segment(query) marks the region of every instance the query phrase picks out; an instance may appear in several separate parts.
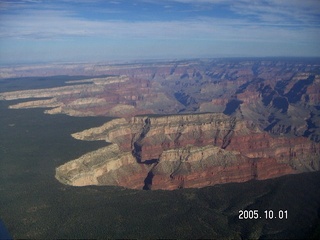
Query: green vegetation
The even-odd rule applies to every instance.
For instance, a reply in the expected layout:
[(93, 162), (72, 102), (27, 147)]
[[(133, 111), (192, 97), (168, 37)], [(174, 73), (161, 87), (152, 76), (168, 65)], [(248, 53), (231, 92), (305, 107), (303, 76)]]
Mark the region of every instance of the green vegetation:
[[(320, 190), (319, 172), (287, 176), (276, 179), (219, 185), (198, 189), (184, 189), (172, 191), (154, 191), (130, 190), (117, 187), (92, 186), (84, 187), (74, 187), (63, 185), (54, 178), (56, 167), (72, 159), (106, 145), (106, 142), (79, 141), (72, 138), (70, 134), (88, 128), (101, 125), (110, 119), (102, 117), (75, 118), (63, 115), (44, 115), (42, 109), (15, 110), (6, 108), (14, 102), (0, 101), (0, 217), (14, 238), (159, 238), (225, 238), (230, 239), (253, 238), (299, 238), (319, 235)], [(269, 209), (276, 211), (280, 209), (288, 211), (288, 220), (268, 220), (264, 219), (252, 220), (238, 220), (238, 212), (245, 209), (258, 209), (260, 213)]]

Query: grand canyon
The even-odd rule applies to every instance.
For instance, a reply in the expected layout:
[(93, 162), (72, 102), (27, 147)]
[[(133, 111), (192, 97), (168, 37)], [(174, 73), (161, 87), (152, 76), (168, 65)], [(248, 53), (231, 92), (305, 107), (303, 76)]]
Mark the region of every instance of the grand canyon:
[(287, 239), (320, 239), (320, 0), (265, 0), (261, 1), (233, 0), (109, 0), (56, 0), (0, 0), (0, 239)]
[[(63, 86), (56, 86), (41, 88), (36, 86), (32, 89), (7, 91), (0, 93), (0, 100), (15, 100), (15, 104), (10, 104), (9, 109), (43, 108), (46, 114), (64, 114), (77, 117), (104, 116), (113, 118), (105, 124), (71, 134), (73, 138), (85, 141), (105, 140), (106, 146), (90, 152), (57, 167), (54, 175), (61, 183), (74, 186), (101, 185), (121, 186), (126, 188), (152, 190), (160, 189), (169, 190), (184, 188), (196, 188), (231, 182), (243, 182), (254, 179), (260, 180), (304, 172), (319, 171), (320, 165), (320, 63), (313, 60), (265, 59), (205, 59), (203, 60), (169, 61), (100, 65), (93, 66), (72, 64), (60, 67), (59, 74), (72, 75), (73, 79), (64, 82)], [(4, 68), (1, 76), (6, 79), (36, 76), (45, 77), (54, 75), (56, 68), (45, 66), (31, 68)]]

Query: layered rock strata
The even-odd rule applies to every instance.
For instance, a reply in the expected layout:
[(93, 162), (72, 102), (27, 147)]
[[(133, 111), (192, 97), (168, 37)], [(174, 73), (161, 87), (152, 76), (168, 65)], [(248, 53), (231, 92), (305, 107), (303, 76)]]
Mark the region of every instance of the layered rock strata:
[[(291, 60), (269, 59), (207, 59), (201, 60), (145, 63), (82, 65), (73, 64), (33, 67), (1, 68), (0, 78), (8, 77), (65, 75), (66, 81), (62, 82), (64, 77), (15, 79), (0, 79), (7, 88), (0, 88), (0, 100), (19, 100), (10, 105), (11, 109), (32, 108), (45, 108), (45, 114), (65, 114), (73, 116), (110, 116), (118, 118), (100, 127), (74, 134), (75, 138), (86, 140), (105, 140), (113, 144), (104, 150), (106, 158), (99, 157), (99, 152), (87, 155), (81, 160), (73, 162), (81, 171), (67, 164), (57, 170), (57, 179), (72, 185), (100, 184), (119, 185), (134, 188), (171, 189), (179, 187), (196, 187), (231, 181), (245, 181), (251, 179), (262, 179), (294, 172), (319, 170), (320, 114), (320, 66), (318, 60), (296, 59)], [(90, 76), (93, 78), (77, 79), (66, 75)], [(120, 168), (110, 169), (110, 158)], [(81, 161), (87, 159), (84, 163), (91, 162), (90, 168), (83, 167)], [(163, 117), (141, 117), (144, 115), (161, 114)], [(199, 158), (199, 152), (206, 153), (211, 157)], [(99, 170), (100, 163), (109, 165), (103, 171)], [(24, 84), (20, 89), (15, 82)], [(218, 159), (224, 159), (225, 165)], [(109, 177), (114, 175), (114, 181)], [(107, 154), (109, 150), (114, 154)], [(10, 92), (3, 91), (8, 88)]]
[(170, 189), (196, 187), (202, 187), (219, 183), (247, 181), (251, 179), (264, 179), (304, 171), (319, 170), (320, 145), (302, 137), (291, 139), (284, 137), (273, 137), (262, 131), (252, 122), (221, 114), (194, 114), (192, 115), (177, 115), (157, 117), (149, 117), (145, 116), (115, 119), (99, 127), (86, 130), (82, 132), (73, 134), (74, 138), (84, 140), (104, 140), (113, 144), (103, 149), (88, 154), (61, 166), (56, 169), (56, 178), (63, 183), (77, 186), (90, 185), (115, 185), (138, 189)]
[[(44, 112), (51, 114), (56, 114), (60, 113), (75, 116), (95, 116), (100, 115), (118, 117), (129, 117), (144, 114), (166, 114), (212, 112), (222, 112), (229, 115), (240, 115), (246, 119), (254, 121), (262, 129), (275, 135), (303, 136), (320, 143), (320, 74), (320, 67), (319, 62), (298, 60), (290, 61), (276, 59), (272, 60), (260, 59), (253, 60), (237, 59), (221, 60), (208, 59), (204, 60), (165, 62), (99, 65), (95, 66), (85, 64), (60, 66), (60, 74), (76, 75), (80, 74), (93, 76), (102, 75), (102, 77), (95, 77), (90, 79), (66, 81), (70, 86), (0, 93), (0, 99), (6, 100), (36, 98), (51, 98), (47, 101), (39, 100), (12, 105), (11, 108), (25, 108), (44, 107), (53, 108)], [(13, 72), (27, 74), (36, 73), (41, 75), (50, 73), (50, 66), (43, 66), (39, 68), (15, 68)], [(2, 68), (2, 72), (6, 72), (11, 75), (10, 69)], [(56, 66), (52, 66), (52, 70), (56, 71)]]

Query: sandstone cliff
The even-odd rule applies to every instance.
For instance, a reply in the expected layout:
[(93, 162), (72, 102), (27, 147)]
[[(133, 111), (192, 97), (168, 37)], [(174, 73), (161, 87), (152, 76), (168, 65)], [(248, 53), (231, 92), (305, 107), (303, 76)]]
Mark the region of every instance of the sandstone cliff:
[(145, 116), (115, 119), (99, 127), (86, 130), (82, 132), (73, 134), (75, 138), (83, 140), (104, 140), (113, 144), (101, 150), (89, 154), (58, 167), (56, 171), (56, 177), (62, 182), (73, 185), (115, 185), (140, 189), (172, 189), (186, 187), (199, 187), (228, 182), (240, 182), (252, 179), (266, 179), (296, 172), (319, 170), (320, 145), (302, 137), (296, 137), (292, 139), (284, 137), (273, 137), (267, 133), (262, 131), (252, 122), (221, 114), (210, 114), (179, 115), (151, 117)]
[[(155, 188), (171, 189), (179, 187), (196, 187), (231, 181), (245, 181), (251, 179), (262, 179), (294, 172), (319, 170), (320, 114), (320, 65), (313, 61), (309, 62), (300, 60), (291, 61), (262, 59), (258, 60), (226, 60), (206, 60), (100, 65), (95, 66), (88, 64), (59, 66), (23, 67), (15, 69), (16, 76), (28, 76), (32, 73), (39, 73), (39, 76), (57, 73), (68, 75), (90, 75), (92, 78), (80, 79), (66, 77), (66, 81), (60, 85), (53, 83), (40, 88), (38, 78), (35, 89), (16, 89), (14, 82), (10, 85), (10, 79), (3, 81), (11, 86), (11, 92), (0, 92), (0, 100), (18, 100), (25, 101), (12, 104), (9, 108), (45, 108), (45, 114), (65, 114), (73, 116), (109, 116), (117, 118), (100, 127), (73, 134), (75, 138), (83, 140), (104, 140), (112, 144), (104, 150), (106, 163), (126, 158), (131, 160), (119, 160), (119, 169), (100, 171), (95, 159), (99, 157), (99, 152), (83, 157), (93, 164), (88, 168), (83, 168), (81, 160), (75, 162), (81, 171), (71, 168), (67, 163), (64, 169), (57, 170), (57, 176), (61, 181), (76, 185), (91, 184), (112, 184), (136, 188)], [(3, 72), (2, 76), (12, 76), (13, 72), (8, 68), (2, 68)], [(110, 149), (118, 157), (109, 157), (106, 149)], [(200, 152), (209, 156), (202, 158)], [(135, 168), (131, 174), (124, 174)], [(113, 180), (109, 177), (116, 173)], [(59, 81), (64, 81), (62, 76)], [(224, 159), (223, 163), (218, 159)]]
[[(320, 123), (318, 119), (320, 114), (320, 85), (319, 64), (300, 61), (294, 62), (263, 60), (258, 61), (248, 60), (201, 60), (192, 61), (161, 62), (149, 64), (137, 63), (93, 66), (84, 64), (79, 66), (73, 65), (60, 66), (62, 72), (66, 71), (71, 75), (86, 73), (92, 76), (99, 74), (104, 76), (81, 80), (66, 81), (67, 86), (0, 93), (0, 99), (5, 100), (36, 98), (51, 98), (46, 101), (41, 100), (12, 105), (11, 108), (27, 108), (42, 107), (53, 108), (44, 112), (51, 114), (61, 113), (76, 116), (94, 116), (101, 115), (119, 117), (129, 117), (144, 114), (166, 114), (212, 112), (222, 112), (229, 115), (240, 115), (245, 119), (254, 121), (262, 129), (275, 135), (303, 136), (318, 142), (320, 141)], [(38, 74), (50, 73), (49, 66), (40, 66)], [(22, 71), (29, 75), (33, 68), (22, 67)], [(16, 72), (21, 71), (17, 67)]]

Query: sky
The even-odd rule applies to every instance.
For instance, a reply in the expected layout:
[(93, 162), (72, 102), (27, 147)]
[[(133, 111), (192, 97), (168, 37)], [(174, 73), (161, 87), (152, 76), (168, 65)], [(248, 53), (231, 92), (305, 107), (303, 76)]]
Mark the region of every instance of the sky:
[(320, 0), (163, 0), (113, 0), (107, 1), (95, 0), (0, 0), (0, 64), (42, 63), (55, 62), (93, 62), (126, 61), (145, 59), (171, 59), (241, 57), (266, 57), (277, 56), (320, 57)]

